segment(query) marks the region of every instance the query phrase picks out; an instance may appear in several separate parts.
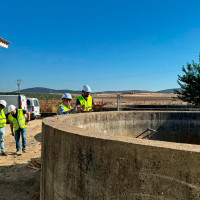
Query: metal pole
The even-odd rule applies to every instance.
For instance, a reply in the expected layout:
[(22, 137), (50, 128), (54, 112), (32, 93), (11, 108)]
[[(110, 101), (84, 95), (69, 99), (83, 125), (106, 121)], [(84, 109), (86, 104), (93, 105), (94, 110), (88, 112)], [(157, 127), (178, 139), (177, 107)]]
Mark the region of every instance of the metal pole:
[(20, 88), (21, 80), (19, 78), (17, 81), (18, 91), (19, 95), (20, 93)]
[(120, 111), (120, 95), (118, 93), (117, 98), (117, 111)]

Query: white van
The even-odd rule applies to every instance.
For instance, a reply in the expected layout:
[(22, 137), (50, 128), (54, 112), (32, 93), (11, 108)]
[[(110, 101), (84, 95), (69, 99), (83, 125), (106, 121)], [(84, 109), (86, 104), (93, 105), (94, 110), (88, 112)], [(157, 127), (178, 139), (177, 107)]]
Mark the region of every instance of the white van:
[(8, 111), (8, 107), (9, 105), (13, 105), (18, 109), (22, 109), (27, 110), (27, 99), (25, 95), (18, 94), (16, 95), (0, 95), (0, 100), (5, 100), (7, 103), (7, 107), (4, 108), (5, 115), (7, 116), (9, 114)]
[(31, 113), (31, 119), (34, 119), (41, 116), (40, 111), (40, 107), (39, 102), (37, 98), (27, 98), (28, 111)]

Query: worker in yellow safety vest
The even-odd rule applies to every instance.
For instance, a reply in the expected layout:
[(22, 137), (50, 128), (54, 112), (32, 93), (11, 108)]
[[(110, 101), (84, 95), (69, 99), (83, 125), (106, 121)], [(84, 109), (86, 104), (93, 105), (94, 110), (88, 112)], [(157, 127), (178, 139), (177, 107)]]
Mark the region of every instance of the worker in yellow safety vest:
[(6, 117), (3, 109), (5, 108), (7, 104), (5, 100), (0, 100), (0, 144), (1, 152), (2, 156), (6, 156), (8, 155), (6, 151), (5, 150), (4, 144), (5, 128), (4, 128), (6, 125)]
[(91, 90), (92, 91), (90, 87), (91, 86), (85, 85), (84, 85), (82, 89), (82, 95), (77, 97), (76, 104), (77, 107), (78, 105), (82, 106), (82, 110), (84, 110), (81, 112), (92, 112), (93, 110), (93, 105), (95, 105), (95, 103), (93, 99), (90, 94)]
[[(13, 136), (15, 136), (16, 146), (17, 151), (15, 152), (18, 154), (20, 154), (20, 148), (21, 150), (20, 143), (20, 134), (22, 137), (22, 152), (25, 153), (26, 153), (26, 131), (28, 124), (28, 123), (30, 120), (30, 112), (27, 111), (22, 109), (16, 109), (16, 107), (14, 105), (10, 105), (8, 108), (8, 112), (10, 112), (8, 118), (10, 122), (10, 128)], [(25, 114), (27, 115), (27, 119), (26, 121)], [(14, 128), (14, 132), (13, 130)]]
[(81, 106), (77, 106), (74, 108), (71, 107), (71, 102), (72, 98), (71, 94), (67, 93), (66, 93), (64, 94), (63, 94), (62, 98), (62, 102), (57, 109), (57, 115), (63, 115), (68, 114), (75, 113), (79, 112), (79, 107)]

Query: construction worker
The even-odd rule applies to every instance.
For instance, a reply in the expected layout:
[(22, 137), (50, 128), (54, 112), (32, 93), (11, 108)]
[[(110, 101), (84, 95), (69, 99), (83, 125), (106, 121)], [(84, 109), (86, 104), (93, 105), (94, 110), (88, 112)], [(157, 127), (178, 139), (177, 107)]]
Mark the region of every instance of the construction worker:
[(6, 156), (8, 155), (6, 151), (5, 150), (4, 144), (5, 128), (4, 128), (6, 125), (6, 117), (3, 109), (5, 108), (7, 104), (5, 100), (0, 100), (0, 144), (2, 156)]
[[(30, 112), (27, 111), (22, 109), (15, 109), (17, 108), (13, 105), (9, 105), (8, 110), (10, 113), (8, 117), (8, 118), (10, 122), (10, 128), (13, 136), (15, 136), (16, 146), (16, 153), (19, 154), (20, 154), (20, 148), (21, 150), (20, 143), (20, 133), (22, 137), (22, 152), (25, 153), (26, 153), (26, 130), (28, 123), (30, 120)], [(27, 114), (27, 119), (26, 121), (25, 114)], [(13, 131), (14, 128), (14, 132)], [(15, 132), (15, 134), (13, 133)]]
[(93, 111), (92, 106), (96, 104), (95, 103), (93, 99), (90, 94), (91, 90), (92, 91), (90, 87), (91, 86), (85, 85), (84, 85), (82, 89), (82, 95), (77, 97), (76, 104), (76, 106), (80, 105), (84, 107), (83, 112), (91, 112)]
[(67, 93), (65, 93), (64, 95), (63, 93), (62, 100), (62, 104), (60, 104), (57, 110), (57, 115), (61, 115), (74, 113), (79, 112), (79, 106), (77, 106), (73, 109), (71, 106), (71, 102), (72, 98), (71, 94)]

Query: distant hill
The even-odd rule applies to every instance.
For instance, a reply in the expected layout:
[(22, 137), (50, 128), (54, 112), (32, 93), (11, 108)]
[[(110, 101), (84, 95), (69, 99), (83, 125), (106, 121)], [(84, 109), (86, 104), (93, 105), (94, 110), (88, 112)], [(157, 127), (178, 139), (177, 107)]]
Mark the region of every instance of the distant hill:
[[(81, 94), (82, 92), (80, 91), (64, 89), (66, 90), (57, 90), (49, 88), (39, 87), (33, 87), (35, 88), (31, 88), (23, 89), (22, 88), (21, 93), (32, 93), (55, 94), (61, 94), (65, 93), (76, 94)], [(162, 90), (156, 92), (144, 90), (131, 90), (115, 91), (106, 91), (98, 92), (94, 92), (94, 94), (100, 94), (105, 93), (103, 94), (120, 93), (151, 93), (174, 93), (174, 90), (175, 89), (182, 90), (180, 89), (182, 88), (174, 88), (174, 89), (170, 89)], [(17, 93), (19, 91), (12, 91)]]
[(126, 94), (127, 92), (127, 94), (134, 93), (155, 93), (151, 91), (141, 90), (124, 90), (122, 91), (109, 91), (97, 92), (94, 94), (100, 94), (104, 93), (105, 94), (120, 93)]
[[(79, 94), (83, 93), (81, 91), (69, 90), (68, 89), (64, 90), (57, 90), (49, 88), (37, 87), (33, 87), (35, 88), (31, 88), (23, 89), (19, 92), (23, 93), (36, 93), (53, 94), (61, 94), (66, 93), (75, 94)], [(103, 94), (119, 93), (153, 93), (152, 91), (140, 90), (126, 90), (122, 91), (108, 91), (98, 92), (94, 92), (94, 94), (100, 94), (105, 93)], [(12, 91), (14, 92), (18, 92), (19, 91)]]
[(175, 89), (181, 91), (181, 88), (175, 88), (173, 89), (169, 89), (157, 91), (156, 93), (174, 93), (174, 91)]
[[(48, 88), (38, 87), (33, 87), (35, 88), (31, 88), (23, 89), (19, 92), (24, 93), (37, 93), (52, 94), (61, 94), (66, 93), (77, 94), (81, 94), (81, 91), (67, 90), (69, 89), (63, 90), (57, 90)], [(17, 92), (19, 91), (15, 91), (13, 92)]]

